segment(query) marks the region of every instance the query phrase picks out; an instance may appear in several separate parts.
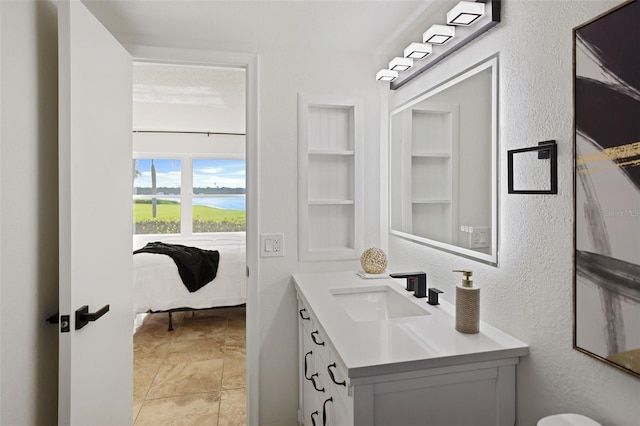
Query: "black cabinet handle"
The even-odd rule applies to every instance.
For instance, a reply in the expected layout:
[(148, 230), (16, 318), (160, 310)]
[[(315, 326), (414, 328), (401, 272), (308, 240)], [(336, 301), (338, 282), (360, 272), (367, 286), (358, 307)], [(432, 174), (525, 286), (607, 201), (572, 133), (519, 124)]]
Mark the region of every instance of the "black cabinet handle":
[(304, 359), (304, 373), (305, 379), (310, 380), (310, 377), (307, 377), (308, 366), (307, 363), (307, 356), (313, 353), (310, 351), (306, 353)]
[(316, 383), (316, 382), (315, 378), (318, 377), (318, 373), (317, 373), (310, 375), (310, 380), (311, 380), (314, 387), (316, 391), (321, 392), (325, 392), (325, 388), (318, 388), (318, 386)]
[(310, 317), (304, 317), (303, 312), (306, 312), (306, 308), (302, 308), (304, 309), (299, 310), (299, 314), (302, 319), (305, 320), (310, 320)]
[(327, 402), (333, 402), (333, 398), (331, 397), (324, 401), (323, 406), (323, 426), (326, 426), (327, 414), (326, 410), (326, 406)]
[(109, 311), (110, 307), (106, 305), (97, 311), (93, 313), (89, 313), (89, 309), (87, 305), (83, 305), (80, 309), (76, 310), (75, 315), (75, 329), (77, 330), (82, 328), (90, 322), (98, 320), (100, 318)]
[(312, 413), (311, 414), (311, 419), (313, 426), (316, 426), (316, 424), (315, 420), (313, 416), (315, 415), (319, 415), (319, 412), (317, 410)]
[(341, 382), (337, 382), (334, 375), (333, 371), (331, 370), (332, 366), (333, 368), (337, 368), (337, 366), (335, 362), (334, 362), (327, 367), (328, 372), (331, 379), (336, 385), (341, 385), (346, 387), (346, 380)]
[(315, 330), (317, 331), (315, 331), (311, 333), (311, 337), (313, 341), (316, 345), (323, 346), (326, 344), (323, 342), (319, 342), (316, 337), (319, 333), (319, 331)]

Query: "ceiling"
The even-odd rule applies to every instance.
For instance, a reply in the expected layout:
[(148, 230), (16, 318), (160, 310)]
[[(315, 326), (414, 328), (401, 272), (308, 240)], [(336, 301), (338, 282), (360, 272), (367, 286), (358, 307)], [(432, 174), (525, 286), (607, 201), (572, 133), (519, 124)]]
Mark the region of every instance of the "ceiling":
[(272, 48), (301, 49), (327, 49), (335, 51), (380, 53), (402, 29), (411, 25), (430, 5), (439, 1), (415, 1), (395, 0), (391, 1), (349, 0), (336, 1), (322, 0), (256, 1), (178, 0), (83, 0), (88, 8), (122, 43), (162, 45), (173, 47), (203, 48), (214, 50), (257, 52)]
[(190, 131), (245, 133), (245, 70), (240, 68), (224, 68), (205, 66), (192, 66), (137, 62), (133, 66), (133, 126), (135, 130)]

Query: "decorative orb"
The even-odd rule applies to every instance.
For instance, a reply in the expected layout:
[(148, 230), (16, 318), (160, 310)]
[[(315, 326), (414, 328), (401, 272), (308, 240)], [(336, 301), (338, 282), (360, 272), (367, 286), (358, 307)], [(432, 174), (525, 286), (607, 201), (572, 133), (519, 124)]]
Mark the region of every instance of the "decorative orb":
[(381, 249), (373, 247), (365, 250), (361, 256), (361, 265), (363, 269), (366, 273), (374, 274), (378, 274), (382, 273), (386, 270), (387, 264), (387, 258), (385, 253)]

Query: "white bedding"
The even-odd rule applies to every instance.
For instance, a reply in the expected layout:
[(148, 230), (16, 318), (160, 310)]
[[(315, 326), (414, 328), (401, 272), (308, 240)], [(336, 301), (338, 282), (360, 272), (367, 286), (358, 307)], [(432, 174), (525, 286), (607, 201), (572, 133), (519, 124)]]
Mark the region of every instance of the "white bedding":
[(162, 311), (179, 308), (191, 308), (198, 309), (225, 306), (235, 306), (246, 302), (246, 254), (245, 233), (226, 233), (187, 240), (183, 240), (158, 237), (158, 241), (220, 251), (220, 259), (216, 278), (196, 292), (190, 293), (180, 279), (176, 265), (170, 257), (162, 254), (141, 253), (133, 255), (134, 274), (133, 281), (133, 300), (134, 314), (152, 311)]

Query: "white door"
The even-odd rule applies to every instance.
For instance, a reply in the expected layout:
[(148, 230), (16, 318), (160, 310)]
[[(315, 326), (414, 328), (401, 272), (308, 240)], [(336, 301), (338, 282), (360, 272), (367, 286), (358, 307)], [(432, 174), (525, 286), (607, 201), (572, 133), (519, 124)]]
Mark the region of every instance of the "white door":
[[(60, 296), (59, 305), (61, 317), (59, 379), (59, 423), (77, 425), (123, 425), (132, 423), (132, 308), (131, 304), (132, 256), (131, 251), (132, 209), (131, 205), (132, 59), (126, 51), (85, 7), (79, 0), (58, 1), (59, 19), (59, 263)], [(80, 329), (75, 314), (84, 304), (96, 316), (110, 306), (104, 315)], [(61, 315), (69, 315), (69, 332), (63, 332), (64, 319)]]

